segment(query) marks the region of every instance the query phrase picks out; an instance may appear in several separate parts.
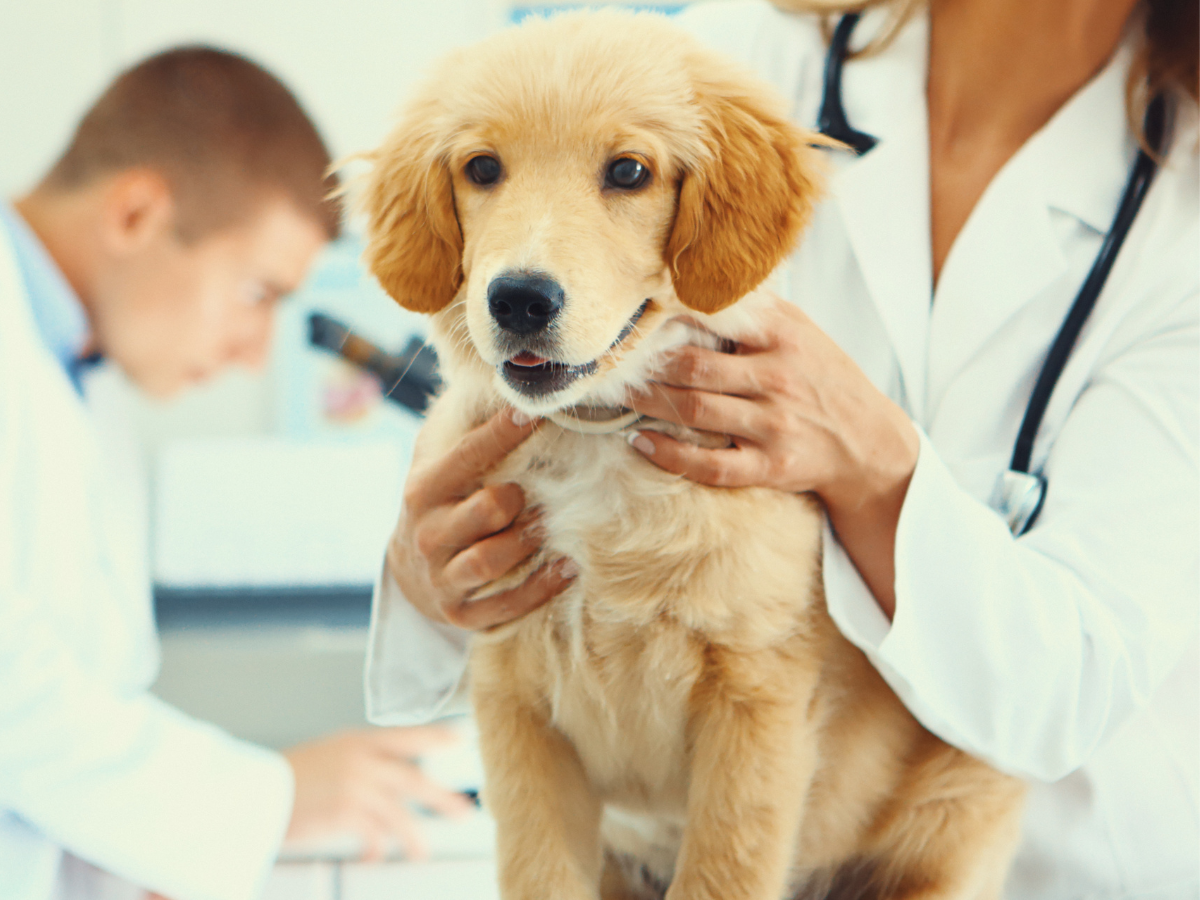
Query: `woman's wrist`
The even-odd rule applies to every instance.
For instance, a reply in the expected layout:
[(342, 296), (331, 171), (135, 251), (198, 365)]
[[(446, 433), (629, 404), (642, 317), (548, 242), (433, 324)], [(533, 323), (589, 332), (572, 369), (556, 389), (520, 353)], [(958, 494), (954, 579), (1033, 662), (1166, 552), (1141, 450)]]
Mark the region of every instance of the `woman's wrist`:
[(825, 506), (831, 527), (886, 616), (891, 619), (895, 610), (894, 560), (896, 536), (900, 515), (919, 455), (920, 441), (915, 427), (902, 410), (887, 400), (888, 409), (876, 421), (877, 427), (863, 436), (837, 479), (818, 492)]
[(856, 517), (892, 505), (898, 497), (902, 501), (915, 468), (920, 448), (920, 439), (915, 427), (905, 412), (893, 402), (880, 396), (880, 403), (874, 414), (860, 416), (858, 428), (853, 431), (846, 429), (850, 438), (843, 441), (843, 459), (834, 476), (815, 490), (832, 516), (834, 512), (841, 517)]

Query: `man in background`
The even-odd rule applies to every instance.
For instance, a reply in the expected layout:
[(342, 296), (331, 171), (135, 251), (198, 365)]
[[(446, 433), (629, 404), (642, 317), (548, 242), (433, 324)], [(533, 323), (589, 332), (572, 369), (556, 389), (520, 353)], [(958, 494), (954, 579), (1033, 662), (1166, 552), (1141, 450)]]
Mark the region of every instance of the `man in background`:
[(258, 366), (265, 360), (276, 302), (299, 286), (321, 246), (338, 235), (339, 211), (327, 198), (329, 156), (312, 124), (288, 90), (270, 74), (240, 57), (206, 48), (182, 48), (153, 57), (123, 73), (86, 114), (65, 153), (32, 192), (0, 208), (0, 898), (40, 900), (64, 895), (63, 860), (77, 860), (175, 900), (256, 897), (283, 839), (355, 831), (375, 853), (390, 839), (414, 849), (419, 841), (404, 806), (409, 799), (444, 812), (466, 811), (467, 800), (426, 782), (411, 760), (442, 738), (436, 730), (381, 730), (348, 733), (278, 754), (243, 742), (174, 710), (148, 692), (158, 667), (142, 508), (122, 477), (121, 462), (108, 454), (82, 400), (82, 374), (101, 355), (153, 396), (169, 396), (234, 364)]

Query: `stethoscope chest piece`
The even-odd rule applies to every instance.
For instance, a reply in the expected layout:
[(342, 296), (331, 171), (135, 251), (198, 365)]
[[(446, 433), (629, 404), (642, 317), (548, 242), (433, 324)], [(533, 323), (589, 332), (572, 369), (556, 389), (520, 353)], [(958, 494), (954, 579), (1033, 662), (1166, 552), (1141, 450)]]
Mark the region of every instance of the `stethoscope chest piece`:
[(989, 505), (1004, 519), (1014, 537), (1023, 534), (1036, 518), (1041, 508), (1045, 495), (1047, 483), (1042, 474), (1011, 470), (1003, 471), (997, 482)]

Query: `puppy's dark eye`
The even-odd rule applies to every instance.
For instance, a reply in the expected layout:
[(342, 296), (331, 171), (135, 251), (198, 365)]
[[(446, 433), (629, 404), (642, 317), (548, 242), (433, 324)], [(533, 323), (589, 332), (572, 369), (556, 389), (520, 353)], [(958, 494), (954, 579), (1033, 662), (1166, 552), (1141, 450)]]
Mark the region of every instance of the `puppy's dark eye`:
[(491, 185), (499, 180), (501, 173), (501, 167), (499, 161), (491, 156), (481, 155), (473, 158), (466, 164), (465, 171), (468, 178), (474, 183), (481, 186)]
[(610, 164), (606, 173), (606, 187), (627, 190), (635, 189), (642, 186), (649, 178), (649, 171), (642, 163), (635, 159), (626, 157), (617, 159)]

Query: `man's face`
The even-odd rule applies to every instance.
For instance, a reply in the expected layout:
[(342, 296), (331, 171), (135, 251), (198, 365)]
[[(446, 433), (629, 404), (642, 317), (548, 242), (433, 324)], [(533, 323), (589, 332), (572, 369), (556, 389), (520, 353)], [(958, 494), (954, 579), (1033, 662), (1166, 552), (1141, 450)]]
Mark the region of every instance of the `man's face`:
[(215, 231), (191, 243), (181, 242), (173, 227), (165, 228), (109, 274), (101, 288), (111, 299), (101, 320), (94, 322), (98, 346), (147, 392), (163, 398), (209, 378), (233, 364), (259, 368), (267, 357), (277, 301), (298, 288), (326, 237), (320, 226), (282, 199), (263, 200), (256, 213), (241, 224)]

